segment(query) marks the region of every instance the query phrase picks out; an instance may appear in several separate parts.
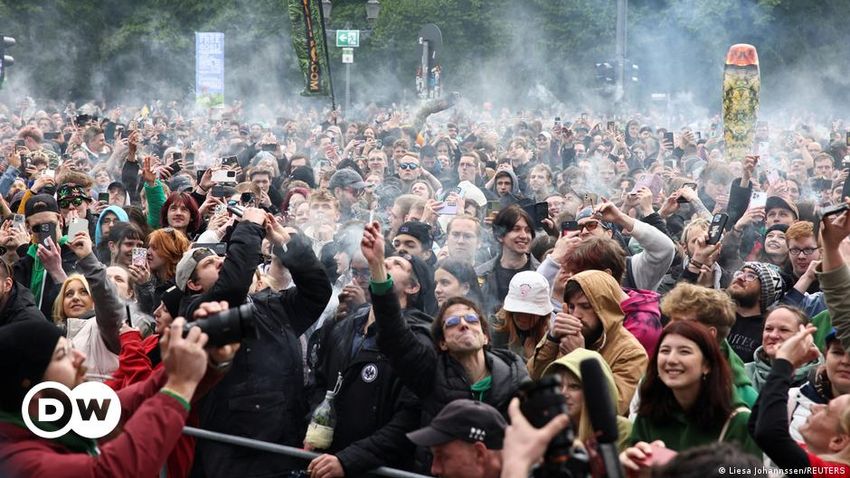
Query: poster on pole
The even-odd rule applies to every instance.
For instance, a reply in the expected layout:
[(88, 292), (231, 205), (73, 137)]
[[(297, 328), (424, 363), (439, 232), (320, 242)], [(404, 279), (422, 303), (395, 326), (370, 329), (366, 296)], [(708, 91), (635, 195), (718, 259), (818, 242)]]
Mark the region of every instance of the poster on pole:
[(195, 32), (196, 62), (195, 68), (196, 78), (196, 102), (200, 105), (207, 107), (219, 106), (224, 104), (224, 33), (212, 32)]
[(305, 79), (305, 88), (301, 94), (305, 96), (333, 96), (329, 67), (327, 57), (326, 37), (322, 14), (322, 8), (320, 0), (289, 0), (288, 9), (291, 22), (291, 39), (300, 67)]

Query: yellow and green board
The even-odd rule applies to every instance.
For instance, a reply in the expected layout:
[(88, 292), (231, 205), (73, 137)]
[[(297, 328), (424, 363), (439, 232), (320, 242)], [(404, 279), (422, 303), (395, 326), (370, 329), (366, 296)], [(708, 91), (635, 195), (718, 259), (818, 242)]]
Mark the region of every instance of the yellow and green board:
[(755, 46), (747, 44), (736, 44), (729, 48), (726, 58), (723, 82), (723, 97), (722, 108), (726, 154), (728, 161), (743, 161), (744, 157), (752, 152), (759, 108), (760, 78), (758, 56)]

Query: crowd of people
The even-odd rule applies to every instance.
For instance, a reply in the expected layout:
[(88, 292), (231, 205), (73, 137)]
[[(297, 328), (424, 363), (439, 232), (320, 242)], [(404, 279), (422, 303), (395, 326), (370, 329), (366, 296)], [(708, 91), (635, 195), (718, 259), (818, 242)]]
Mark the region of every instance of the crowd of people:
[[(710, 466), (774, 467), (794, 476), (846, 476), (850, 471), (850, 248), (850, 225), (843, 186), (850, 170), (846, 126), (809, 117), (756, 126), (753, 154), (738, 159), (725, 154), (722, 122), (710, 118), (690, 120), (638, 113), (624, 117), (582, 111), (525, 111), (453, 105), (453, 100), (429, 102), (418, 109), (365, 107), (350, 116), (297, 106), (248, 110), (240, 103), (204, 110), (176, 102), (130, 105), (27, 103), (23, 109), (0, 107), (0, 356), (8, 366), (0, 375), (0, 471), (11, 476), (284, 476), (295, 471), (316, 478), (359, 476), (381, 465), (443, 477), (524, 477), (540, 462), (552, 459), (546, 447), (555, 435), (573, 436), (588, 453), (587, 470), (598, 469), (598, 431), (585, 400), (582, 362), (597, 363), (616, 418), (616, 448), (623, 468), (671, 476), (710, 472)], [(21, 422), (23, 397), (41, 381), (57, 381), (71, 388), (88, 379), (103, 382), (119, 393), (123, 410), (120, 430), (97, 442), (71, 433), (56, 441), (37, 438)], [(545, 377), (555, 377), (567, 411), (542, 428), (531, 426), (522, 387)], [(250, 311), (251, 327), (225, 344), (188, 324), (240, 306)], [(184, 425), (318, 452), (311, 461), (180, 433)], [(330, 395), (335, 412), (331, 441), (319, 448), (307, 433), (313, 411)]]

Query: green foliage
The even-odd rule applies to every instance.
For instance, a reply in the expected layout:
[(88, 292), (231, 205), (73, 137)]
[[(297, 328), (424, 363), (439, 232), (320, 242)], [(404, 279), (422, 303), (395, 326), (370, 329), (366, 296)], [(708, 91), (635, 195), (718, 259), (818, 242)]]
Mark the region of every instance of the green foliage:
[[(4, 18), (2, 33), (18, 38), (18, 46), (8, 52), (18, 59), (8, 75), (25, 78), (25, 86), (34, 96), (57, 98), (131, 98), (154, 94), (183, 97), (194, 89), (194, 31), (220, 31), (226, 33), (226, 97), (286, 88), (279, 96), (294, 94), (303, 86), (290, 43), (286, 0), (0, 0), (0, 18)], [(442, 30), (444, 45), (438, 56), (446, 89), (463, 91), (466, 96), (485, 98), (494, 95), (522, 97), (531, 86), (540, 85), (562, 97), (593, 85), (593, 63), (613, 59), (615, 48), (616, 0), (383, 0), (380, 17), (372, 27), (366, 21), (365, 0), (335, 0), (330, 28), (372, 29), (371, 35), (362, 35), (352, 75), (362, 83), (362, 96), (399, 95), (402, 88), (412, 92), (421, 51), (416, 41), (422, 25), (435, 22)], [(758, 47), (767, 91), (774, 73), (784, 69), (846, 71), (848, 60), (842, 49), (847, 43), (846, 2), (837, 0), (806, 2), (787, 0), (632, 0), (629, 4), (629, 58), (640, 64), (642, 79), (653, 87), (669, 91), (694, 87), (704, 96), (718, 95), (723, 56), (731, 43), (748, 42)], [(340, 50), (331, 45), (330, 53), (337, 93), (341, 92)], [(825, 74), (826, 86), (844, 85), (843, 74)]]

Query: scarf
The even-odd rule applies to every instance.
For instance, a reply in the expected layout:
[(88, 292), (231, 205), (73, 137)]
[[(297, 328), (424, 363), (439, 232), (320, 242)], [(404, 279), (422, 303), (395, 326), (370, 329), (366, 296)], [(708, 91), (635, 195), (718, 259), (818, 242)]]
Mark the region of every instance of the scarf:
[[(82, 437), (73, 432), (70, 432), (62, 436), (51, 440), (61, 444), (71, 451), (79, 453), (85, 453), (91, 456), (99, 456), (99, 450), (95, 440)], [(0, 411), (0, 422), (12, 424), (21, 428), (28, 429), (20, 414), (15, 414), (4, 411)], [(33, 420), (38, 424), (38, 428), (48, 431), (54, 431), (58, 429), (53, 424), (40, 422)]]
[[(33, 294), (35, 299), (35, 303), (41, 308), (42, 304), (41, 302), (45, 277), (45, 270), (44, 266), (41, 262), (36, 253), (37, 252), (38, 244), (30, 244), (26, 254), (34, 259), (34, 263), (32, 269), (32, 273), (29, 287)], [(63, 246), (69, 241), (65, 235), (59, 238), (59, 247)]]
[[(765, 382), (772, 367), (772, 363), (765, 353), (761, 345), (756, 351), (754, 360), (750, 376), (752, 383), (755, 389), (760, 391)], [(823, 358), (819, 356), (817, 359), (807, 363), (798, 368), (796, 368), (792, 377), (792, 386), (799, 386), (806, 382), (811, 371), (816, 368), (823, 362)]]

